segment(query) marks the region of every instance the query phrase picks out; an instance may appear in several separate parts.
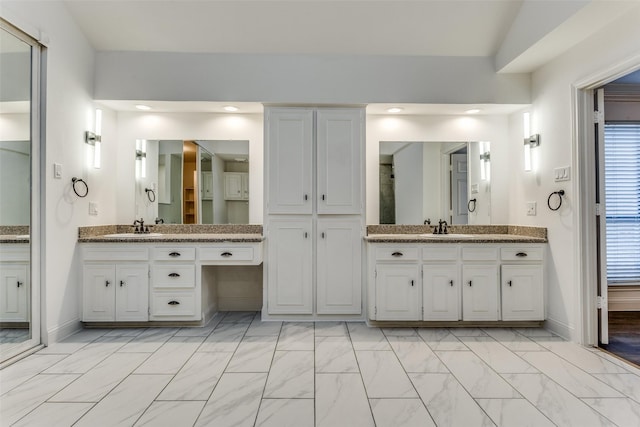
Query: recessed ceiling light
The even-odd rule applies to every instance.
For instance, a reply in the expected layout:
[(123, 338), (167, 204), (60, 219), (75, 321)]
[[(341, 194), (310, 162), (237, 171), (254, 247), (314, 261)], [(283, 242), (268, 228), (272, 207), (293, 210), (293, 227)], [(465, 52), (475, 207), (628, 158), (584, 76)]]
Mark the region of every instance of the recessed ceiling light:
[(139, 104), (135, 106), (137, 109), (145, 111), (151, 110), (151, 107), (141, 104)]
[(234, 106), (228, 105), (229, 106), (224, 106), (223, 109), (228, 112), (234, 112), (238, 111), (238, 108)]
[(475, 109), (470, 109), (465, 111), (465, 113), (470, 114), (476, 114), (480, 112), (481, 110), (477, 108), (473, 108)]
[(400, 107), (391, 107), (393, 108), (388, 108), (386, 111), (390, 113), (398, 113), (404, 110)]

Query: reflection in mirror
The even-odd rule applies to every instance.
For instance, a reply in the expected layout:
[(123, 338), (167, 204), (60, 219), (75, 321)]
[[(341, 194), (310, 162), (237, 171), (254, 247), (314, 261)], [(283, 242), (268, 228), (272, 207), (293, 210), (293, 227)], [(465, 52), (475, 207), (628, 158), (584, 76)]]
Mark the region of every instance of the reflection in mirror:
[(31, 308), (30, 257), (31, 173), (31, 46), (3, 28), (0, 31), (0, 362), (7, 359), (24, 350), (22, 345), (31, 339)]
[(249, 220), (249, 141), (224, 141), (202, 140), (193, 141), (171, 140), (138, 140), (136, 147), (136, 179), (135, 206), (136, 218), (143, 218), (145, 223), (162, 222), (166, 224), (246, 224)]
[[(380, 141), (380, 224), (425, 224), (430, 222), (436, 224), (441, 218), (452, 225), (471, 224), (490, 224), (490, 185), (489, 142), (402, 142)], [(483, 152), (483, 159), (479, 158)]]

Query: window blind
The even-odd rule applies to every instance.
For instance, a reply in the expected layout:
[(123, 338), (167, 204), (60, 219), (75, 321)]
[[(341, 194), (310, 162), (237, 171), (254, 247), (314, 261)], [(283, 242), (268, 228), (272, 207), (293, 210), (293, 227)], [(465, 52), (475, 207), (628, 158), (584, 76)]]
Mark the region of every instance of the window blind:
[(609, 284), (640, 284), (640, 123), (607, 123), (605, 127), (605, 183), (606, 233), (607, 279)]

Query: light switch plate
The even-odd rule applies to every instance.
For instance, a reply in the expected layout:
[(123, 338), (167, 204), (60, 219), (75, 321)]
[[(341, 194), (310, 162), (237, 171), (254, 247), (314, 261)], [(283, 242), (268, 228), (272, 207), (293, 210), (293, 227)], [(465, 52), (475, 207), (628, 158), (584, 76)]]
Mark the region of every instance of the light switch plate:
[(472, 184), (471, 187), (471, 194), (477, 194), (479, 191), (479, 184)]
[(554, 181), (557, 182), (565, 181), (569, 181), (571, 177), (570, 176), (571, 169), (570, 165), (565, 167), (554, 168)]
[(536, 214), (536, 210), (537, 206), (536, 202), (527, 202), (527, 216), (535, 216)]
[(53, 167), (54, 173), (54, 178), (57, 179), (62, 179), (62, 165), (58, 163), (54, 163)]

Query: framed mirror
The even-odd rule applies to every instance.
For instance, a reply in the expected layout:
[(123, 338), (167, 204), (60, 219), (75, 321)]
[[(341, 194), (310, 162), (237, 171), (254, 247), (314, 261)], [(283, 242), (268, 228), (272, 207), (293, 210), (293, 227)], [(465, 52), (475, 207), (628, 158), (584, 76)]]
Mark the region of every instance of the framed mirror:
[(379, 154), (380, 204), (380, 224), (416, 224), (437, 223), (439, 219), (444, 219), (451, 225), (476, 224), (490, 224), (490, 142), (427, 142), (381, 141)]
[(37, 208), (31, 200), (37, 200), (38, 180), (38, 171), (34, 169), (39, 151), (38, 116), (34, 114), (37, 110), (39, 99), (38, 95), (39, 81), (38, 64), (40, 51), (37, 42), (0, 19), (0, 363), (40, 343), (38, 290), (39, 270), (32, 262), (32, 254), (37, 253), (38, 240), (34, 243), (33, 219), (38, 217)]
[(249, 202), (250, 198), (249, 179), (249, 141), (183, 140), (137, 140), (135, 154), (136, 158), (135, 167), (136, 184), (135, 197), (135, 208), (136, 218), (143, 218), (145, 223), (184, 224), (247, 224), (249, 220)]

